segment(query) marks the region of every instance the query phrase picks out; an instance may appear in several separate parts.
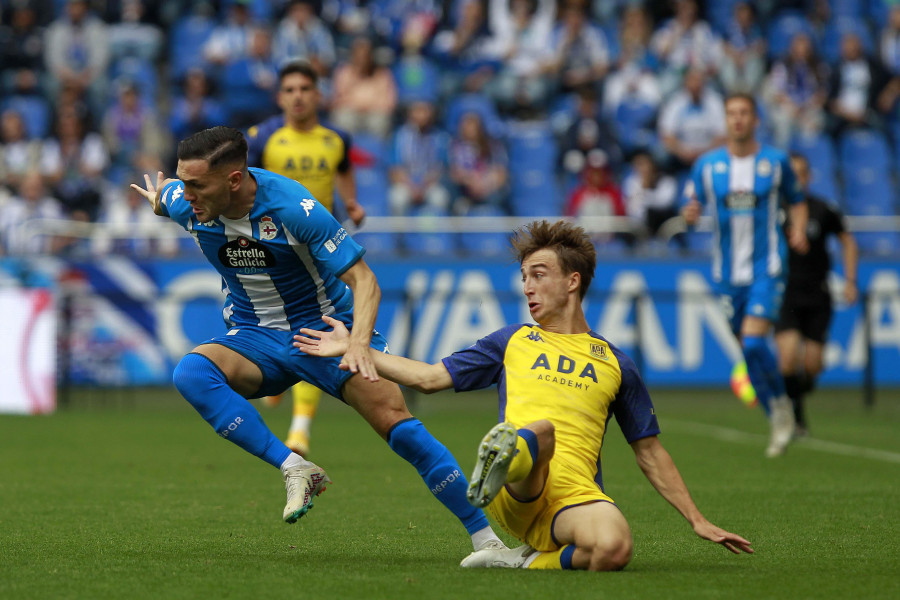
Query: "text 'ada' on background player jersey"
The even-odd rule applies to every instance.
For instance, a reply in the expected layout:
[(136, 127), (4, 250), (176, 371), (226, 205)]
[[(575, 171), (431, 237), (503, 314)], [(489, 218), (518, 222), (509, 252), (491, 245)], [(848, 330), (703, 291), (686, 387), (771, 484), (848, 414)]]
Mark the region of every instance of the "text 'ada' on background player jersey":
[(181, 181), (171, 182), (164, 187), (161, 196), (163, 212), (192, 235), (207, 259), (222, 276), (226, 297), (223, 315), (228, 326), (255, 325), (288, 331), (304, 327), (322, 328), (321, 316), (352, 310), (352, 291), (337, 278), (361, 258), (365, 252), (304, 186), (295, 181), (261, 169), (250, 168), (249, 172), (258, 185), (253, 207), (247, 216), (234, 220), (221, 216), (209, 222), (199, 222), (183, 195), (184, 185)]
[(247, 135), (249, 149), (248, 164), (263, 168), (302, 183), (329, 211), (333, 211), (334, 185), (335, 174), (346, 172), (350, 167), (349, 151), (352, 143), (348, 134), (319, 124), (309, 131), (298, 131), (286, 125), (284, 115), (279, 115), (249, 129)]
[(732, 157), (724, 147), (704, 153), (695, 163), (685, 193), (705, 206), (714, 223), (712, 275), (714, 281), (739, 286), (747, 286), (760, 279), (780, 276), (786, 270), (787, 242), (779, 214), (780, 201), (792, 205), (803, 201), (803, 196), (785, 153), (768, 145), (762, 145), (755, 155), (744, 157)]
[(497, 383), (500, 403), (500, 419), (521, 427), (541, 419), (548, 419), (554, 424), (556, 433), (556, 451), (552, 461), (555, 468), (582, 480), (595, 481), (602, 489), (601, 448), (609, 419), (614, 415), (628, 443), (659, 433), (658, 422), (647, 390), (632, 360), (596, 333), (572, 334), (552, 333), (531, 325), (518, 324), (506, 327), (483, 338), (470, 347), (442, 359), (450, 374), (456, 391), (481, 389)]

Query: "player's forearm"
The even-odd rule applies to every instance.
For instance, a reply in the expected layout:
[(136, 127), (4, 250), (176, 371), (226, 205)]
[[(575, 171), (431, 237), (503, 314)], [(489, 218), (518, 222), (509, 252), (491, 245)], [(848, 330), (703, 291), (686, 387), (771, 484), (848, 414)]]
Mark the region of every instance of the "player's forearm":
[(846, 232), (841, 235), (840, 239), (842, 248), (842, 257), (845, 279), (856, 284), (858, 275), (858, 246), (852, 234)]
[(335, 188), (346, 206), (356, 205), (357, 201), (357, 191), (352, 168), (345, 173), (337, 173), (335, 177)]
[(423, 393), (431, 393), (452, 387), (453, 383), (449, 373), (442, 363), (430, 364), (400, 356), (388, 354), (372, 349), (370, 353), (374, 364), (380, 376)]
[(695, 504), (680, 474), (671, 457), (658, 441), (646, 442), (638, 451), (636, 448), (636, 458), (642, 471), (657, 491), (693, 526), (704, 518)]
[(790, 212), (791, 226), (796, 230), (803, 232), (805, 232), (808, 224), (808, 204), (804, 201), (791, 205)]
[(350, 285), (354, 300), (353, 320), (354, 324), (350, 336), (350, 343), (369, 346), (376, 318), (381, 295), (380, 288), (373, 274), (371, 277), (364, 277)]

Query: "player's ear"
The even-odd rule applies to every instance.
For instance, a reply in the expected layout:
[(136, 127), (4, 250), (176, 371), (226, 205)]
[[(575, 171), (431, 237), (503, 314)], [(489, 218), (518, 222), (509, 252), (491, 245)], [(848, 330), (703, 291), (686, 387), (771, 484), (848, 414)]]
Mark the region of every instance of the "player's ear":
[(568, 292), (580, 292), (581, 284), (581, 275), (578, 271), (574, 271), (569, 275), (568, 288)]
[(238, 190), (243, 180), (243, 170), (232, 170), (228, 175), (229, 190), (233, 192)]

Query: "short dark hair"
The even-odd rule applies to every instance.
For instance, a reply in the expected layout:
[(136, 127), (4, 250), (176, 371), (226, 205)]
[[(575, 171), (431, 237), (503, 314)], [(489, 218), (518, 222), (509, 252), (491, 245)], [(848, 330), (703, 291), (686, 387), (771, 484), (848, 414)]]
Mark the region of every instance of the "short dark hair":
[(292, 74), (300, 74), (305, 76), (311, 80), (314, 84), (318, 85), (318, 74), (311, 64), (307, 61), (303, 60), (292, 60), (283, 65), (280, 69), (278, 75), (279, 85), (283, 82), (284, 78)]
[(552, 250), (557, 254), (561, 268), (566, 275), (577, 272), (581, 275), (580, 295), (583, 299), (593, 278), (596, 267), (596, 251), (589, 237), (583, 228), (564, 221), (552, 223), (543, 220), (533, 222), (515, 231), (511, 241), (513, 249), (520, 263), (536, 251), (546, 248)]
[(754, 115), (758, 116), (759, 114), (756, 98), (751, 94), (747, 92), (733, 92), (727, 95), (724, 100), (725, 107), (731, 101), (737, 99), (745, 100), (751, 105)]
[(217, 126), (196, 133), (182, 140), (178, 145), (177, 154), (178, 160), (187, 160), (200, 159), (209, 162), (209, 169), (213, 170), (222, 165), (238, 163), (246, 167), (248, 152), (248, 145), (244, 136), (239, 130), (225, 126)]

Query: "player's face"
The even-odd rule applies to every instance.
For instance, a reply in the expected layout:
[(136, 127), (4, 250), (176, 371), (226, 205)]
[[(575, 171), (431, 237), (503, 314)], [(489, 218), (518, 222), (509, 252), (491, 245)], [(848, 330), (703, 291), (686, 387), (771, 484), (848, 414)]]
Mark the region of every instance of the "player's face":
[(521, 269), (523, 280), (523, 289), (531, 315), (537, 323), (542, 324), (548, 323), (556, 317), (561, 317), (569, 301), (569, 290), (573, 280), (573, 274), (564, 274), (555, 251), (544, 248), (533, 253), (522, 261)]
[(211, 221), (219, 216), (228, 209), (231, 203), (229, 169), (210, 170), (208, 161), (200, 159), (178, 161), (176, 176), (184, 182), (184, 199), (189, 202), (197, 219), (201, 222)]
[(290, 122), (302, 122), (313, 118), (317, 112), (319, 100), (319, 92), (315, 83), (305, 75), (298, 73), (293, 73), (284, 77), (280, 85), (278, 96), (278, 104)]
[(753, 138), (757, 124), (757, 117), (753, 105), (749, 100), (742, 98), (732, 98), (725, 104), (726, 127), (729, 140), (739, 142), (744, 142)]

